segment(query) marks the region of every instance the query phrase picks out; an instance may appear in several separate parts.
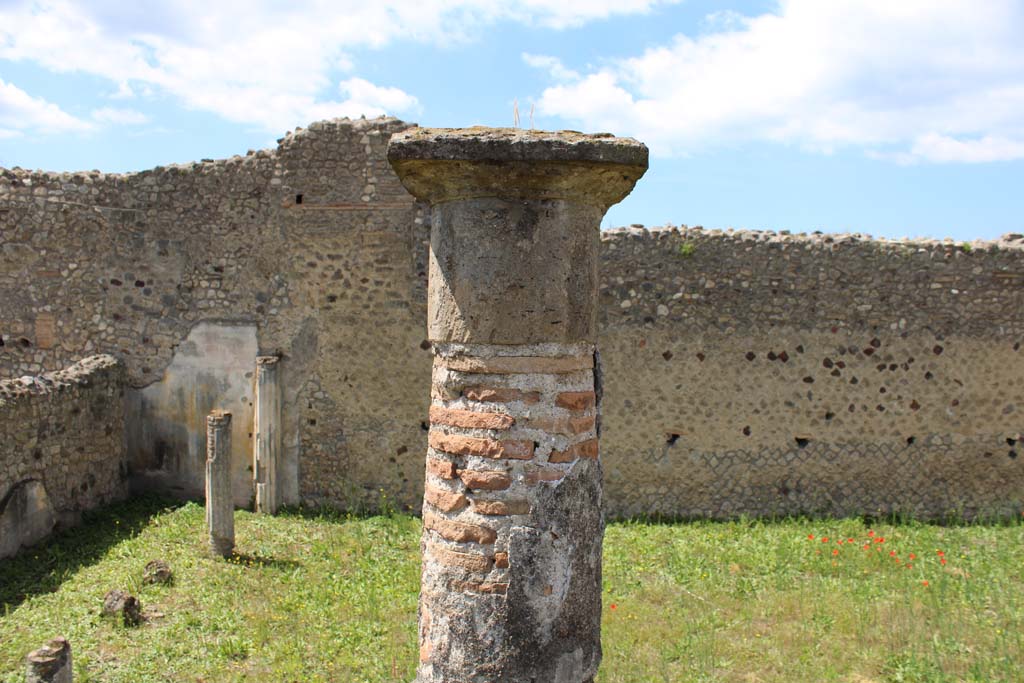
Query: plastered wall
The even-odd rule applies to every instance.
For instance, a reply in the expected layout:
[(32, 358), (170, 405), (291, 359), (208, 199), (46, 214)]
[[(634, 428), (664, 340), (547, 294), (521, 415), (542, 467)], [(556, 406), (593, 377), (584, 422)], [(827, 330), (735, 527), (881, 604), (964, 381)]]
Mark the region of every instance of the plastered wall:
[[(281, 355), (283, 442), (281, 480), (283, 500), (361, 509), (387, 503), (418, 510), (422, 487), (432, 357), (425, 340), (428, 216), (400, 186), (383, 157), (388, 137), (409, 125), (393, 119), (322, 122), (284, 137), (275, 150), (125, 175), (0, 170), (0, 378), (41, 373), (101, 351), (124, 360), (130, 413), (159, 426), (130, 429), (132, 480), (192, 495), (200, 456), (187, 445), (201, 431), (207, 403), (242, 412), (233, 463), (239, 503), (247, 497), (252, 355)], [(1024, 241), (1014, 235), (993, 243), (885, 242), (850, 236), (628, 229), (603, 234), (600, 345), (604, 376), (602, 447), (607, 507), (612, 515), (861, 514), (899, 510), (921, 515), (1019, 513), (1024, 496), (1024, 471), (1017, 455), (1024, 396)], [(221, 341), (197, 356), (193, 342), (208, 329), (241, 331), (245, 341)], [(196, 358), (216, 363), (214, 392), (195, 392)]]

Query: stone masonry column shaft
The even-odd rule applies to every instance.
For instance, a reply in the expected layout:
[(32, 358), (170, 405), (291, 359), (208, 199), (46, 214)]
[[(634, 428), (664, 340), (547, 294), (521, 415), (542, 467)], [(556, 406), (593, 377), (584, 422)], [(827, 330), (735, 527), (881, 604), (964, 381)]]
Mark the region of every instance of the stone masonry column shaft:
[(44, 646), (27, 655), (25, 683), (72, 683), (73, 679), (71, 647), (67, 640), (61, 636), (53, 639)]
[(231, 487), (230, 457), (231, 453), (231, 413), (220, 410), (214, 410), (207, 416), (206, 501), (206, 520), (211, 551), (215, 554), (224, 557), (230, 556), (234, 547), (234, 504)]
[(255, 487), (255, 511), (273, 514), (277, 512), (280, 502), (277, 467), (281, 450), (280, 387), (280, 364), (278, 356), (261, 356), (256, 359), (256, 373), (253, 476)]
[(419, 683), (584, 683), (592, 680), (600, 663), (602, 513), (595, 356), (600, 221), (608, 207), (626, 196), (647, 167), (647, 148), (635, 140), (575, 133), (476, 128), (468, 129), (414, 129), (392, 137), (387, 156), (408, 191), (433, 207), (429, 266), (428, 333), (435, 352), (423, 515)]

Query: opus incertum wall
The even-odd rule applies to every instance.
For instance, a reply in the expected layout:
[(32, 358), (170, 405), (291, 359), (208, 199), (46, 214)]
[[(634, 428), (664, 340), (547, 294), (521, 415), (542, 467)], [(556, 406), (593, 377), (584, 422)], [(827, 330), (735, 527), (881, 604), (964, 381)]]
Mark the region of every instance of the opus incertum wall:
[(0, 381), (0, 558), (13, 555), (23, 547), (40, 542), (57, 527), (76, 523), (83, 512), (124, 497), (126, 493), (127, 463), (125, 450), (124, 367), (112, 356), (100, 355), (87, 358), (63, 370), (39, 376)]
[[(134, 483), (201, 497), (206, 413), (218, 406), (234, 413), (232, 469), (238, 505), (251, 500), (256, 357), (280, 355), (280, 448), (275, 462), (282, 505), (302, 501), (348, 507), (376, 506), (382, 495), (408, 509), (418, 509), (422, 489), (432, 357), (426, 331), (429, 215), (402, 187), (384, 158), (388, 138), (410, 125), (391, 119), (322, 122), (284, 137), (275, 150), (124, 175), (0, 170), (0, 378), (54, 371), (97, 352), (121, 358), (127, 370), (129, 415), (146, 415), (144, 430), (130, 423), (128, 455)], [(605, 377), (602, 434), (606, 508), (610, 514), (703, 515), (908, 512), (920, 515), (1018, 513), (1024, 497), (1024, 463), (1019, 455), (1024, 401), (1024, 240), (1011, 234), (995, 242), (883, 241), (854, 236), (803, 235), (668, 228), (611, 230), (602, 234), (598, 334)]]

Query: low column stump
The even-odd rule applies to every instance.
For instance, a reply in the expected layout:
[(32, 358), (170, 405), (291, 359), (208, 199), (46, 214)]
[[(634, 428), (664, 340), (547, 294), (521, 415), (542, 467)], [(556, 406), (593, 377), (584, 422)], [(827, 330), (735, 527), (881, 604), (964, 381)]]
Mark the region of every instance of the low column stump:
[(555, 133), (509, 129), (414, 129), (393, 136), (387, 157), (407, 190), (432, 206), (427, 331), (435, 353), (425, 489), (422, 575), (419, 609), (419, 683), (486, 681), (493, 683), (585, 683), (593, 679), (600, 663), (602, 510), (596, 339), (600, 221), (609, 207), (626, 196), (647, 169), (648, 149), (636, 140), (563, 131)]
[(56, 637), (42, 647), (29, 654), (26, 659), (25, 683), (72, 683), (73, 679), (71, 645), (64, 637)]
[(230, 460), (231, 454), (231, 413), (223, 410), (214, 410), (207, 416), (207, 449), (206, 472), (206, 520), (211, 552), (222, 557), (230, 557), (234, 548), (234, 503), (232, 494)]

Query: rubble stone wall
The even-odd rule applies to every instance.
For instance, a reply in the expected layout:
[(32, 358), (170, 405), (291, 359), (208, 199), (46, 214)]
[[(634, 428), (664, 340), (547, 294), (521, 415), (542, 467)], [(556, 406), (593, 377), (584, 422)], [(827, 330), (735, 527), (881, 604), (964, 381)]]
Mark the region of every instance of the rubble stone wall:
[[(908, 512), (920, 515), (1018, 513), (1024, 498), (1024, 464), (1018, 454), (1024, 402), (1024, 242), (1017, 238), (967, 245), (930, 241), (892, 242), (858, 237), (669, 229), (622, 229), (603, 233), (599, 348), (604, 376), (601, 430), (607, 509), (611, 514), (703, 515)], [(282, 500), (360, 509), (386, 503), (418, 511), (423, 489), (423, 456), (427, 443), (431, 356), (425, 333), (429, 216), (403, 189), (384, 158), (388, 138), (409, 125), (393, 119), (322, 122), (284, 137), (276, 149), (125, 175), (0, 171), (0, 378), (53, 371), (95, 353), (110, 353), (125, 362), (129, 405), (136, 393), (163, 397), (145, 406), (147, 419), (162, 421), (152, 434), (205, 434), (205, 403), (174, 383), (175, 357), (192, 358), (190, 335), (204, 325), (257, 330), (257, 354), (281, 356)], [(130, 471), (175, 483), (173, 443), (155, 437), (132, 444)], [(250, 414), (253, 392), (239, 384), (210, 380), (223, 409)], [(244, 478), (249, 440), (236, 438), (244, 460), (233, 465)]]
[(1024, 502), (1024, 459), (1020, 457), (1024, 415), (1024, 239), (1014, 234), (996, 242), (881, 241), (846, 235), (798, 235), (669, 228), (656, 230), (614, 229), (603, 236), (600, 346), (604, 372), (602, 451), (606, 472), (606, 494), (615, 513), (690, 516), (905, 513), (923, 517), (1019, 514)]
[(124, 367), (109, 354), (85, 358), (63, 370), (38, 376), (0, 381), (0, 558), (45, 537), (58, 524), (74, 524), (81, 513), (124, 496), (126, 492), (127, 465), (124, 423)]

